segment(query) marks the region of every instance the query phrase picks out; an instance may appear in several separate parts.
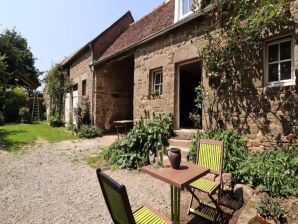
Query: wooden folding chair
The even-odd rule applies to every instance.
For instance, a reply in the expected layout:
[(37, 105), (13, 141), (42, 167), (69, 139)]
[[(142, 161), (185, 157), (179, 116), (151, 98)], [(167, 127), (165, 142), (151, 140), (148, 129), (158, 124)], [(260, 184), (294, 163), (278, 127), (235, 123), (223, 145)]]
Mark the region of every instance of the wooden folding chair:
[(146, 205), (138, 209), (133, 213), (130, 205), (126, 189), (124, 185), (121, 185), (105, 174), (99, 169), (97, 169), (97, 175), (102, 191), (104, 198), (113, 221), (116, 224), (170, 224), (171, 222), (167, 217), (154, 209)]
[[(216, 213), (221, 211), (219, 204), (219, 200), (221, 192), (223, 188), (222, 173), (223, 169), (224, 151), (224, 142), (220, 141), (205, 139), (200, 139), (198, 143), (197, 164), (210, 169), (210, 173), (214, 175), (214, 180), (210, 180), (205, 177), (200, 178), (192, 182), (187, 188), (187, 189), (192, 195), (188, 211), (188, 214), (192, 213), (193, 214), (198, 215), (211, 221), (214, 221), (217, 214)], [(202, 192), (207, 193), (212, 202), (206, 202), (199, 198), (195, 193), (196, 192)], [(193, 208), (192, 207), (194, 197), (198, 201), (199, 205), (197, 209)], [(218, 176), (219, 178), (219, 182), (214, 181)], [(217, 193), (217, 199), (213, 198)]]

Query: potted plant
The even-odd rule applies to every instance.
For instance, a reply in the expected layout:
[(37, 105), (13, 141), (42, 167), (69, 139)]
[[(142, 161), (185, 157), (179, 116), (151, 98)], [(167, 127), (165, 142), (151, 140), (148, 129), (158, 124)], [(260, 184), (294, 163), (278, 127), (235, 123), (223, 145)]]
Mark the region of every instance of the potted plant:
[(272, 198), (267, 196), (267, 197), (262, 198), (260, 202), (257, 205), (257, 214), (258, 212), (257, 219), (260, 224), (279, 224), (286, 223), (286, 219), (287, 213), (286, 209), (282, 207), (278, 201)]
[(21, 123), (28, 123), (29, 121), (30, 111), (28, 107), (22, 107), (21, 109), (20, 107), (19, 114), (21, 118)]
[(151, 92), (151, 97), (154, 99), (159, 99), (160, 98), (160, 94), (159, 91), (156, 90)]

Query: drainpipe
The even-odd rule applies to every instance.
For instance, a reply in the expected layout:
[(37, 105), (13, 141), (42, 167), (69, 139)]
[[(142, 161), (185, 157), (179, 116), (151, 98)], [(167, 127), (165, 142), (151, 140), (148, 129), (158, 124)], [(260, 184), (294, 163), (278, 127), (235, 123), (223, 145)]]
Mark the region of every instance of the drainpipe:
[(94, 88), (95, 72), (94, 65), (93, 65), (95, 61), (94, 58), (94, 53), (91, 41), (89, 44), (90, 51), (91, 49), (91, 54), (92, 64), (90, 65), (91, 75), (92, 73), (91, 84), (91, 121), (93, 125), (94, 123)]

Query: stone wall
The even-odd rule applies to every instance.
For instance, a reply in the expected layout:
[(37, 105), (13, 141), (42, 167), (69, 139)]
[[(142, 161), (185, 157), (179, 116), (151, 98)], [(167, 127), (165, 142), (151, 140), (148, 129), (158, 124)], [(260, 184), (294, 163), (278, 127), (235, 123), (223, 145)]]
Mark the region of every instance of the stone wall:
[(78, 91), (79, 99), (81, 99), (82, 93), (82, 81), (86, 79), (86, 94), (91, 100), (92, 88), (92, 73), (89, 66), (90, 65), (92, 64), (92, 56), (91, 51), (90, 49), (86, 49), (81, 55), (77, 56), (75, 60), (70, 64), (69, 73), (69, 77), (73, 82), (73, 84), (78, 84)]
[[(280, 88), (264, 87), (263, 58), (261, 55), (255, 68), (248, 65), (243, 65), (243, 73), (236, 89), (231, 91), (227, 96), (225, 91), (220, 92), (214, 97), (214, 89), (205, 71), (202, 71), (203, 77), (203, 84), (208, 94), (204, 103), (203, 124), (203, 128), (218, 126), (234, 129), (245, 135), (249, 146), (255, 149), (261, 149), (268, 147), (277, 143), (281, 136), (293, 132), (297, 134), (298, 118), (298, 98), (297, 77), (295, 86)], [(205, 45), (205, 40), (203, 36), (205, 23), (203, 19), (196, 19), (196, 20), (177, 28), (161, 37), (141, 46), (137, 49), (135, 54), (134, 95), (134, 119), (138, 119), (142, 116), (145, 109), (156, 113), (170, 113), (174, 114), (176, 128), (178, 123), (177, 109), (178, 101), (178, 94), (177, 67), (182, 63), (189, 61), (198, 59), (198, 53), (200, 48)], [(149, 75), (151, 70), (159, 67), (163, 67), (163, 94), (160, 99), (153, 100), (149, 99)], [(297, 15), (298, 8), (297, 3), (292, 8), (294, 15)], [(213, 111), (205, 109), (212, 104)], [(298, 48), (296, 44), (295, 49), (295, 54), (298, 55)], [(298, 58), (296, 55), (296, 69), (298, 62)], [(230, 85), (225, 88), (231, 88)]]
[(101, 67), (96, 67), (95, 90), (95, 104), (94, 108), (95, 122), (97, 124), (104, 129), (109, 129), (113, 126), (113, 121), (118, 120), (127, 120), (133, 118), (133, 77), (134, 61), (132, 57), (128, 57), (121, 60), (106, 64)]

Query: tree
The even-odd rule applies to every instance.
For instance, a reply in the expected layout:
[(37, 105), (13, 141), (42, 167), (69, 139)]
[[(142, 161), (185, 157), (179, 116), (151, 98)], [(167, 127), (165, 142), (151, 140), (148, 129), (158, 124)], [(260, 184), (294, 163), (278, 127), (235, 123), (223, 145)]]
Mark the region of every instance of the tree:
[(7, 71), (7, 65), (5, 60), (6, 58), (5, 56), (0, 54), (0, 89), (2, 89), (5, 85), (5, 84), (8, 79), (7, 74), (8, 74)]
[[(31, 52), (26, 39), (19, 34), (16, 30), (8, 30), (8, 29), (0, 34), (0, 70), (1, 80), (2, 82), (2, 77), (7, 77), (13, 74), (17, 71), (21, 73), (29, 78), (36, 83), (40, 84), (38, 77), (39, 73), (38, 69), (34, 66), (35, 62), (35, 58), (33, 56), (32, 52)], [(8, 80), (7, 78), (3, 80)]]

